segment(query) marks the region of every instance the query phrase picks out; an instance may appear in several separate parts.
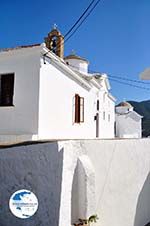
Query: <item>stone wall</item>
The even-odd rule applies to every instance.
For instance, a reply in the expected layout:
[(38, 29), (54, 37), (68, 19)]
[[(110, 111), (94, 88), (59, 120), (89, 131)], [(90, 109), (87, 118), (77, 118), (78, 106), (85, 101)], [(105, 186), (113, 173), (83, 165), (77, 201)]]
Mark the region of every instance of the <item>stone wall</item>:
[[(42, 144), (38, 144), (26, 145), (22, 145), (6, 148), (0, 149), (0, 226), (47, 226), (49, 225), (58, 226), (59, 216), (60, 201), (61, 191), (62, 173), (63, 161), (63, 149), (59, 149), (57, 143)], [(17, 218), (10, 212), (9, 207), (9, 199), (12, 194), (16, 191), (22, 189), (26, 189), (31, 191), (37, 196), (39, 204), (39, 208), (35, 215), (28, 219), (21, 219)]]

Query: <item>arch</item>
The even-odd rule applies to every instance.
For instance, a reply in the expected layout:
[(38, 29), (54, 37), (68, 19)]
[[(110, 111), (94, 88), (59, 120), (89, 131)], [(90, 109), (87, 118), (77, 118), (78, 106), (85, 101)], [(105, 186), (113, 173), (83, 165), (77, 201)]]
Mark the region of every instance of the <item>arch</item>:
[(136, 209), (135, 219), (134, 222), (134, 226), (149, 226), (150, 224), (150, 173), (149, 173), (144, 183), (141, 191), (139, 195), (137, 204)]
[(76, 222), (79, 218), (84, 219), (86, 219), (95, 213), (92, 212), (95, 210), (95, 173), (94, 168), (88, 156), (84, 155), (82, 155), (82, 156), (78, 158), (76, 167), (75, 168), (74, 173), (72, 186), (71, 203), (71, 222), (72, 224)]

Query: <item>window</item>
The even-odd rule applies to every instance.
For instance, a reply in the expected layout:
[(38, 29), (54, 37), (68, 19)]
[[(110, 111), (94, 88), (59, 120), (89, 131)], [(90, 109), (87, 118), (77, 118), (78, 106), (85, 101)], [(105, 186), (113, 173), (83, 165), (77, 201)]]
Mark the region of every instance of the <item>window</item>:
[(77, 93), (75, 96), (75, 123), (79, 123), (84, 122), (84, 98), (79, 96)]
[(103, 103), (105, 103), (105, 99), (106, 95), (105, 97), (106, 93), (104, 93), (103, 96)]
[(99, 111), (99, 100), (97, 100), (97, 111)]
[(0, 106), (13, 106), (13, 100), (14, 84), (14, 74), (1, 74), (0, 77)]
[(103, 120), (105, 120), (105, 110), (103, 113)]
[(108, 114), (108, 120), (110, 123), (110, 114)]

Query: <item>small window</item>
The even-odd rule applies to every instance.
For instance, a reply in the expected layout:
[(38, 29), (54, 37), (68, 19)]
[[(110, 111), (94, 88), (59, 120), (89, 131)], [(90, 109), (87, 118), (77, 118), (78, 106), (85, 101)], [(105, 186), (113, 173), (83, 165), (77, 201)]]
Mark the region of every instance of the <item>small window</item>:
[(106, 100), (105, 96), (106, 98), (106, 93), (104, 93), (103, 96), (103, 103), (105, 103), (105, 98)]
[(110, 114), (108, 114), (108, 120), (110, 123)]
[(77, 93), (75, 96), (75, 123), (79, 123), (84, 122), (84, 98), (79, 96)]
[(103, 120), (105, 120), (105, 110), (103, 113)]
[(13, 101), (14, 85), (14, 74), (1, 74), (0, 77), (0, 106), (13, 106)]
[(99, 100), (97, 100), (97, 111), (99, 111)]

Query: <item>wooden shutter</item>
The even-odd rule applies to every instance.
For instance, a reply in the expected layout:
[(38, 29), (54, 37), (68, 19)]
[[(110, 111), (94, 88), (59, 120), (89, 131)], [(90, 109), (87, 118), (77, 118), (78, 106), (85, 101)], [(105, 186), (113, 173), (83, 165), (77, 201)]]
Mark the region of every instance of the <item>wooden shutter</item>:
[(80, 97), (80, 122), (84, 122), (84, 98), (82, 97)]
[(85, 122), (84, 121), (84, 98), (79, 96), (77, 93), (75, 96), (75, 123)]
[(80, 96), (77, 94), (75, 94), (75, 123), (80, 123)]
[(13, 98), (14, 82), (14, 74), (4, 74), (6, 75), (1, 75), (1, 106), (12, 106), (13, 104)]

